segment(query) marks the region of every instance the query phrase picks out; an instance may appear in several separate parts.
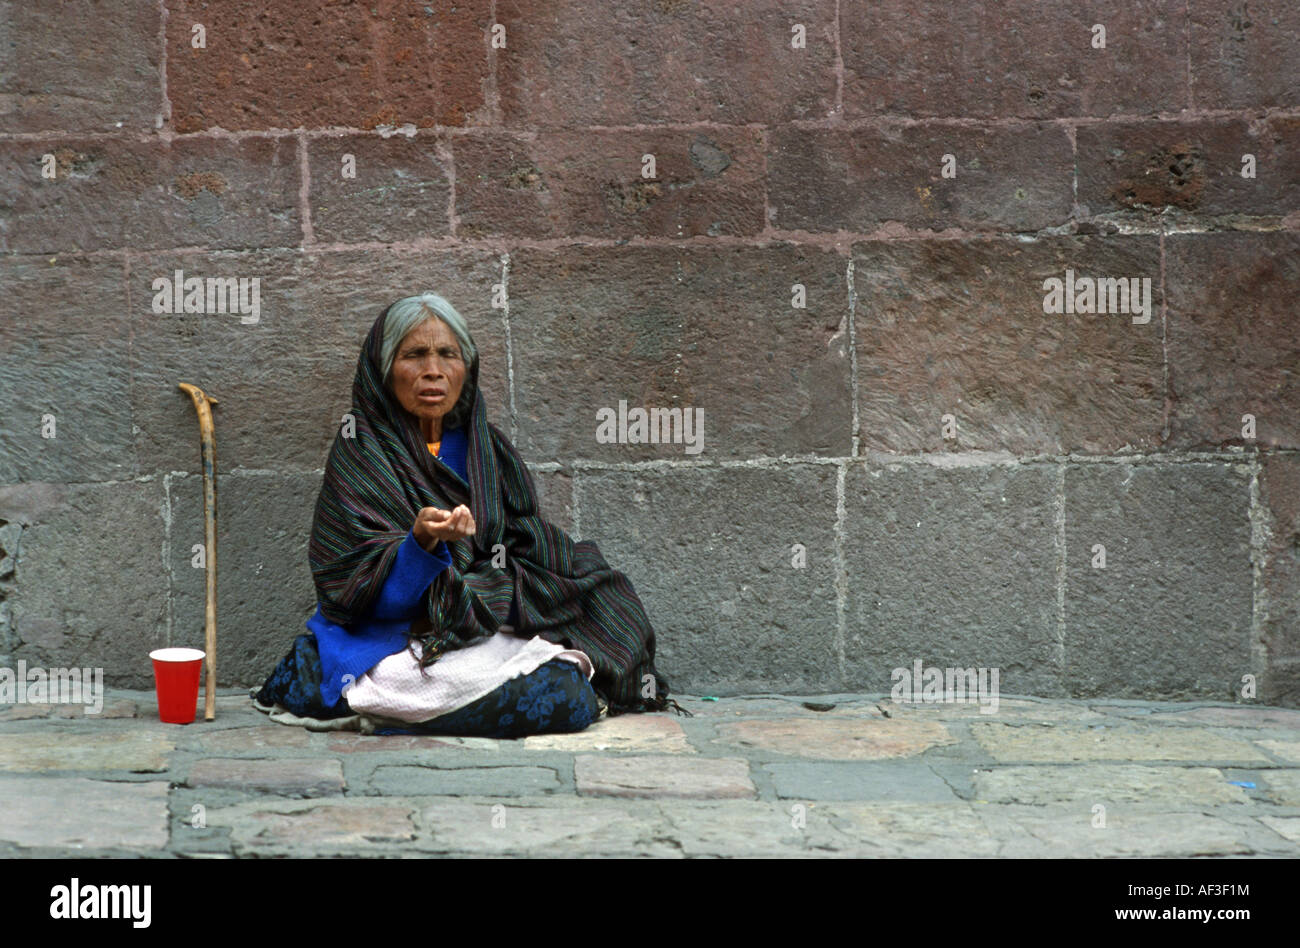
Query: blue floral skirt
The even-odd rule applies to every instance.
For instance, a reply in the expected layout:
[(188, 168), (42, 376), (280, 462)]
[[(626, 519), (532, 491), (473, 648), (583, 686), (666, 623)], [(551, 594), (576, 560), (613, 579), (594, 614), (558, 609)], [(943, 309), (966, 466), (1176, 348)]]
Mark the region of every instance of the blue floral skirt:
[[(376, 734), (431, 734), (511, 738), (541, 733), (573, 732), (585, 729), (600, 716), (597, 695), (578, 664), (556, 657), (529, 674), (516, 676), (490, 693), (461, 708), (425, 722), (375, 729)], [(280, 662), (254, 698), (263, 705), (280, 705), (296, 716), (323, 719), (343, 717), (354, 713), (343, 696), (333, 708), (324, 705), (320, 690), (322, 674), (315, 636), (299, 634), (286, 657)]]

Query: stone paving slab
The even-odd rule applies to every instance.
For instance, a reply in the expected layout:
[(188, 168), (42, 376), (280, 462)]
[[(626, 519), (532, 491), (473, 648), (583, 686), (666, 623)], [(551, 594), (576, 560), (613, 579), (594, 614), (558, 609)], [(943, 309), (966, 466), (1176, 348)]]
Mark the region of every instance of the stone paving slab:
[(949, 784), (931, 768), (916, 761), (773, 762), (759, 765), (759, 769), (770, 776), (777, 796), (783, 799), (821, 801), (889, 800), (921, 802), (957, 802), (958, 798)]
[(1046, 762), (1134, 760), (1258, 763), (1270, 763), (1269, 758), (1247, 741), (1231, 738), (1205, 728), (1172, 728), (1133, 724), (1120, 728), (1022, 725), (1016, 726), (995, 722), (974, 722), (970, 726), (973, 735), (996, 760), (1007, 762)]
[(699, 759), (658, 756), (610, 757), (582, 755), (575, 759), (575, 778), (578, 794), (591, 796), (703, 798), (708, 799), (756, 797), (756, 790), (750, 778), (748, 762), (739, 758)]
[(978, 772), (973, 781), (975, 795), (980, 802), (999, 803), (1047, 804), (1071, 801), (1106, 804), (1124, 802), (1144, 803), (1159, 802), (1189, 805), (1201, 804), (1250, 803), (1242, 787), (1231, 784), (1220, 769), (1205, 767), (1094, 764), (1066, 766), (1047, 765), (997, 767), (988, 772)]
[(120, 731), (111, 735), (101, 732), (79, 730), (71, 731), (61, 728), (54, 730), (0, 735), (0, 770), (35, 772), (116, 770), (134, 772), (162, 772), (168, 768), (168, 754), (176, 747), (172, 739), (157, 731)]
[(1269, 798), (1278, 804), (1300, 806), (1300, 770), (1271, 770), (1264, 772), (1262, 778)]
[(1300, 816), (1271, 816), (1266, 815), (1259, 817), (1261, 822), (1291, 842), (1300, 846)]
[(14, 704), (0, 707), (0, 722), (47, 718), (78, 720), (82, 719), (95, 720), (125, 718), (133, 718), (138, 716), (137, 702), (128, 698), (105, 700), (99, 712), (93, 713), (93, 707), (78, 703), (56, 704)]
[(462, 768), (441, 768), (410, 766), (379, 766), (369, 780), (371, 792), (392, 796), (413, 795), (467, 795), (512, 797), (558, 790), (562, 784), (556, 771), (552, 768), (532, 766), (501, 766)]
[(574, 733), (537, 735), (525, 737), (522, 742), (524, 748), (530, 750), (553, 750), (574, 752), (593, 751), (634, 751), (644, 753), (696, 753), (695, 749), (689, 745), (681, 724), (666, 713), (616, 715), (612, 718), (603, 717), (582, 731)]
[(294, 748), (307, 749), (313, 746), (313, 733), (301, 728), (273, 724), (252, 727), (232, 728), (198, 735), (194, 743), (202, 752), (251, 752), (274, 748)]
[(211, 758), (198, 760), (191, 766), (186, 785), (192, 788), (226, 788), (291, 796), (315, 796), (342, 792), (345, 785), (341, 765), (338, 760), (282, 759), (278, 760)]
[(1291, 763), (1300, 763), (1300, 740), (1256, 740), (1255, 744), (1270, 752), (1281, 760)]
[(541, 801), (533, 798), (515, 803), (456, 798), (429, 801), (420, 809), (419, 823), (422, 829), (420, 848), (433, 852), (567, 857), (608, 855), (681, 856), (681, 849), (655, 801), (594, 799), (580, 797)]
[(374, 855), (415, 842), (417, 835), (415, 820), (417, 805), (398, 799), (363, 798), (352, 800), (320, 801), (257, 801), (209, 811), (207, 815), (209, 827), (229, 828), (232, 847), (236, 855), (283, 856), (328, 855)]
[[(1207, 855), (1294, 854), (1296, 849), (1262, 823), (1250, 817), (1231, 818), (1221, 811), (1242, 809), (1238, 807), (1217, 808), (1212, 813), (1201, 809), (1114, 805), (1097, 812), (1086, 802), (1043, 807), (1018, 805), (978, 807), (977, 812), (1003, 843), (997, 855), (1015, 858), (1040, 858), (1065, 856), (1073, 858), (1136, 857), (1182, 858)], [(1102, 816), (1105, 825), (1096, 825)]]
[(820, 815), (851, 841), (843, 850), (843, 855), (859, 857), (956, 858), (996, 856), (1003, 843), (977, 815), (975, 806), (964, 802), (942, 803), (889, 802), (868, 804), (833, 803), (819, 809)]
[[(1106, 720), (1107, 715), (1084, 704), (1055, 703), (1001, 697), (996, 706), (979, 704), (975, 702), (931, 703), (915, 702), (897, 703), (890, 700), (880, 702), (878, 714), (904, 719), (913, 715), (929, 716), (940, 720), (1017, 721), (1065, 722), (1086, 723)], [(837, 708), (832, 714), (852, 714), (853, 710)]]
[(781, 858), (844, 855), (853, 848), (855, 842), (825, 819), (820, 804), (737, 801), (697, 801), (663, 802), (660, 808), (669, 835), (684, 856), (691, 857)]
[(165, 781), (127, 782), (98, 781), (80, 777), (0, 776), (0, 839), (24, 847), (34, 848), (53, 847), (75, 850), (122, 850), (147, 851), (162, 849), (168, 842), (167, 805), (169, 784)]
[(404, 752), (452, 748), (459, 748), (494, 753), (512, 745), (522, 746), (522, 740), (494, 740), (482, 738), (422, 735), (396, 735), (380, 736), (351, 733), (329, 733), (327, 747), (329, 752), (349, 754), (367, 752)]
[(785, 755), (821, 759), (879, 759), (916, 755), (934, 746), (956, 743), (943, 723), (930, 720), (908, 720), (877, 718), (859, 718), (853, 719), (816, 717), (734, 721), (719, 724), (717, 742), (762, 749)]
[(1300, 730), (1300, 711), (1272, 708), (1230, 707), (1205, 707), (1188, 710), (1170, 711), (1153, 711), (1149, 719), (1156, 724), (1178, 723), (1204, 724), (1229, 727), (1280, 728), (1291, 730)]

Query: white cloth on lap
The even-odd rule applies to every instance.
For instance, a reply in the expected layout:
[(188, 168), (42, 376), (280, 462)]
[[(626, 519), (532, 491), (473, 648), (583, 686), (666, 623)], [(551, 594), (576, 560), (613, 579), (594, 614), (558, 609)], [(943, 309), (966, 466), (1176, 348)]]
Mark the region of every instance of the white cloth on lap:
[(587, 653), (550, 642), (538, 636), (527, 639), (500, 632), (469, 645), (443, 654), (429, 667), (421, 669), (418, 662), (422, 652), (419, 642), (413, 642), (410, 647), (383, 659), (343, 691), (348, 704), (356, 713), (411, 723), (423, 722), (459, 709), (488, 694), (516, 676), (529, 674), (548, 661), (559, 658), (578, 664), (589, 681), (595, 672)]

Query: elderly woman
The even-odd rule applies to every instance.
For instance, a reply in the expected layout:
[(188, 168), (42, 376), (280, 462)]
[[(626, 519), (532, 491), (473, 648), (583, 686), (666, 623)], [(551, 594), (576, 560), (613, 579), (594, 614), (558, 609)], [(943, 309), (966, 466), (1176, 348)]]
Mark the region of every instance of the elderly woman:
[(479, 354), (463, 319), (444, 298), (428, 292), (394, 302), (371, 327), (357, 364), (351, 411), (332, 446), (315, 511), (309, 553), (319, 606), (288, 654), (254, 696), (255, 705), (279, 721), (322, 729), (354, 725), (381, 733), (427, 733), (511, 737), (534, 733), (582, 730), (600, 715), (682, 708), (668, 696), (668, 681), (654, 669), (655, 634), (628, 578), (608, 565), (594, 543), (574, 539), (539, 515), (533, 479), (513, 445), (489, 419), (478, 385)]

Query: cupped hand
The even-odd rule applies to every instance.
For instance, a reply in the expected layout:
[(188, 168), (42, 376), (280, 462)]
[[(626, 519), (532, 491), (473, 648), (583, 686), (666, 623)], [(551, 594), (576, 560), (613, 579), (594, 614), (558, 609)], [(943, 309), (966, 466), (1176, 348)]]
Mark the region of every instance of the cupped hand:
[(424, 507), (418, 512), (412, 530), (417, 542), (427, 549), (432, 547), (438, 540), (449, 542), (469, 537), (475, 533), (476, 526), (471, 513), (466, 505), (462, 504), (450, 511), (435, 507)]

